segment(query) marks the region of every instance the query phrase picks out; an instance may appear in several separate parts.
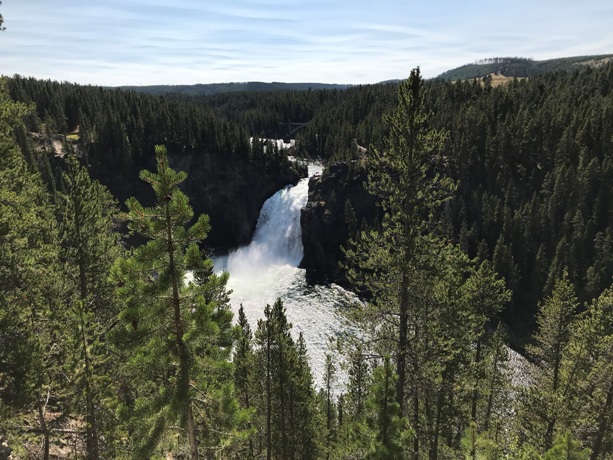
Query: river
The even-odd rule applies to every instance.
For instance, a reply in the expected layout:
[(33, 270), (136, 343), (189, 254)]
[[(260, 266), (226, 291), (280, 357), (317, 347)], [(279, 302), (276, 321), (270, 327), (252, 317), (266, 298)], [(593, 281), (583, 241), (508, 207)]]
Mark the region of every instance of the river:
[[(308, 199), (308, 178), (304, 178), (295, 186), (289, 186), (279, 191), (265, 202), (262, 208), (251, 243), (228, 254), (214, 259), (216, 270), (230, 272), (228, 288), (232, 290), (231, 302), (235, 315), (242, 304), (253, 331), (257, 329), (257, 320), (264, 317), (264, 305), (272, 305), (278, 297), (284, 302), (288, 319), (293, 325), (293, 335), (296, 339), (301, 331), (305, 340), (315, 383), (318, 387), (322, 387), (326, 352), (330, 351), (329, 340), (343, 334), (353, 334), (358, 330), (341, 315), (341, 310), (357, 300), (355, 295), (333, 284), (328, 286), (309, 284), (306, 278), (306, 271), (297, 267), (303, 256), (302, 236), (300, 222), (300, 214)], [(309, 166), (309, 177), (322, 172), (321, 166), (313, 164)], [(338, 372), (337, 385), (342, 386), (344, 378), (343, 372)]]

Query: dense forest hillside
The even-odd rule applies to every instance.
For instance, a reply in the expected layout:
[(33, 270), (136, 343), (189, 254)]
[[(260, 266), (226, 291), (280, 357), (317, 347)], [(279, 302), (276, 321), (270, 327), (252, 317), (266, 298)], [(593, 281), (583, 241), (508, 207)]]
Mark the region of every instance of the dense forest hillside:
[[(425, 108), (432, 113), (431, 126), (448, 132), (442, 155), (446, 158), (446, 172), (458, 183), (458, 191), (438, 212), (442, 225), (438, 229), (472, 256), (492, 260), (514, 294), (507, 317), (521, 326), (532, 321), (538, 300), (549, 290), (565, 266), (583, 301), (592, 298), (604, 289), (613, 273), (613, 263), (608, 255), (613, 242), (609, 194), (611, 187), (611, 115), (611, 62), (598, 68), (552, 73), (510, 83), (506, 88), (493, 88), (476, 83), (432, 81), (424, 83)], [(248, 136), (264, 139), (290, 136), (290, 122), (304, 122), (293, 134), (297, 141), (296, 153), (332, 161), (367, 158), (369, 149), (385, 149), (386, 115), (393, 106), (398, 84), (356, 86), (343, 90), (240, 92), (194, 97), (157, 97), (116, 90), (106, 90), (18, 78), (9, 81), (15, 99), (36, 102), (38, 116), (27, 119), (28, 130), (66, 133), (88, 162), (92, 175), (107, 184), (121, 202), (134, 193), (146, 198), (146, 193), (136, 178), (140, 168), (153, 166), (151, 156), (142, 155), (159, 143), (166, 144), (172, 163), (190, 173), (186, 187), (198, 212), (208, 212), (217, 222), (209, 241), (216, 246), (234, 246), (248, 241), (262, 201), (281, 185), (296, 180), (297, 176), (289, 173), (282, 156), (272, 149), (250, 148)], [(343, 281), (342, 271), (333, 268), (341, 258), (339, 243), (347, 240), (348, 232), (330, 238), (318, 238), (330, 232), (310, 223), (307, 215), (305, 240), (318, 241), (319, 253), (311, 253), (307, 243), (306, 267), (317, 268), (337, 281)], [(345, 195), (342, 180), (336, 180), (336, 189), (329, 189), (333, 196), (312, 196), (316, 203), (326, 203)], [(362, 211), (365, 207), (348, 197), (332, 206), (335, 216), (344, 211), (345, 201)], [(361, 215), (359, 222), (375, 222), (376, 211)], [(42, 174), (53, 176), (45, 164)]]
[[(583, 301), (601, 293), (613, 273), (613, 263), (608, 255), (613, 239), (608, 191), (611, 187), (610, 157), (606, 153), (611, 147), (611, 62), (598, 68), (552, 73), (512, 83), (501, 89), (474, 83), (426, 82), (424, 86), (425, 108), (432, 113), (431, 126), (449, 132), (443, 154), (447, 160), (446, 171), (458, 184), (458, 192), (438, 211), (446, 237), (462, 246), (471, 257), (479, 256), (493, 261), (514, 294), (507, 316), (521, 327), (532, 321), (537, 303), (566, 265)], [(28, 130), (66, 133), (83, 152), (94, 176), (107, 184), (121, 202), (140, 188), (139, 196), (147, 196), (136, 178), (139, 169), (153, 166), (151, 156), (142, 157), (158, 143), (166, 143), (172, 162), (190, 173), (186, 187), (197, 211), (210, 213), (217, 223), (209, 240), (214, 246), (232, 246), (249, 241), (261, 202), (282, 184), (295, 181), (297, 176), (276, 173), (283, 157), (250, 148), (247, 137), (274, 138), (290, 136), (289, 122), (304, 122), (293, 134), (297, 141), (296, 153), (331, 161), (366, 158), (368, 149), (382, 149), (387, 132), (385, 116), (393, 106), (398, 84), (366, 85), (340, 90), (242, 92), (193, 97), (157, 97), (116, 90), (105, 90), (17, 78), (10, 81), (11, 92), (19, 101), (36, 101), (38, 117), (28, 119)], [(331, 233), (307, 220), (304, 241), (318, 241), (319, 253), (311, 253), (307, 243), (306, 265), (337, 281), (343, 281), (342, 271), (332, 268), (342, 259), (338, 243), (346, 241), (348, 234), (342, 232), (333, 238), (319, 238)], [(330, 189), (333, 196), (312, 196), (315, 203), (331, 202), (344, 195), (342, 180), (336, 180), (336, 190)], [(329, 206), (338, 217), (347, 201), (361, 211), (365, 207), (348, 197)], [(373, 223), (377, 212), (375, 208), (358, 219)], [(250, 188), (259, 191), (252, 200), (241, 195)]]
[(557, 71), (567, 71), (571, 72), (582, 67), (599, 67), (605, 64), (611, 60), (613, 55), (580, 56), (537, 61), (529, 58), (507, 57), (492, 58), (478, 61), (473, 64), (467, 64), (440, 74), (437, 78), (453, 81), (458, 80), (465, 80), (483, 77), (492, 74), (501, 74), (507, 77), (529, 77)]
[(245, 82), (241, 83), (219, 83), (187, 85), (164, 85), (142, 86), (123, 86), (119, 89), (130, 90), (154, 95), (175, 94), (179, 94), (189, 96), (205, 96), (230, 92), (257, 92), (280, 91), (302, 91), (320, 89), (346, 89), (350, 85), (336, 84), (310, 83), (290, 83), (274, 82), (270, 83), (258, 82)]
[[(248, 242), (255, 227), (260, 208), (264, 201), (282, 186), (296, 182), (301, 174), (283, 155), (273, 148), (267, 150), (257, 143), (253, 149), (246, 127), (220, 117), (204, 105), (132, 92), (15, 77), (8, 81), (11, 94), (18, 101), (34, 104), (36, 111), (26, 118), (25, 129), (18, 133), (20, 144), (30, 162), (38, 164), (49, 187), (53, 189), (59, 179), (62, 161), (57, 158), (58, 153), (74, 151), (88, 167), (92, 176), (106, 185), (121, 204), (131, 195), (150, 203), (153, 198), (138, 178), (139, 170), (154, 167), (154, 145), (165, 144), (173, 165), (189, 172), (189, 179), (184, 186), (197, 212), (210, 214), (216, 221), (207, 243), (215, 247), (234, 247)], [(51, 149), (53, 138), (60, 149)], [(36, 133), (32, 140), (29, 133)]]
[[(405, 82), (327, 90), (225, 93), (211, 96), (158, 96), (15, 77), (0, 81), (0, 458), (164, 458), (449, 460), (453, 459), (610, 460), (613, 455), (613, 109), (613, 61), (599, 67), (549, 73), (494, 88), (486, 82), (424, 81), (416, 68)], [(250, 324), (241, 306), (235, 320), (227, 286), (229, 274), (216, 272), (203, 246), (239, 243), (250, 236), (249, 214), (271, 189), (296, 179), (301, 173), (267, 138), (291, 127), (295, 121), (296, 153), (319, 157), (329, 165), (322, 176), (311, 180), (310, 200), (302, 216), (307, 265), (342, 281), (363, 296), (338, 310), (352, 327), (330, 340), (322, 382), (315, 387), (304, 337), (293, 332), (282, 299), (263, 306), (257, 325)], [(509, 327), (530, 362), (518, 368), (516, 355), (509, 348)], [(137, 237), (127, 246), (119, 227)]]
[[(506, 316), (520, 331), (530, 324), (540, 298), (551, 290), (555, 281), (566, 267), (583, 301), (599, 294), (609, 283), (613, 274), (613, 260), (610, 256), (613, 240), (613, 215), (611, 210), (613, 131), (612, 119), (613, 63), (600, 68), (549, 74), (511, 83), (507, 87), (492, 88), (469, 82), (450, 83), (438, 81), (426, 82), (424, 89), (426, 110), (431, 113), (430, 126), (448, 132), (442, 151), (445, 172), (457, 182), (457, 193), (437, 211), (439, 222), (436, 229), (450, 240), (457, 243), (471, 256), (491, 260), (514, 294)], [(368, 162), (356, 161), (344, 177), (340, 177), (337, 170), (330, 170), (332, 187), (326, 185), (327, 173), (313, 185), (312, 203), (318, 203), (319, 213), (343, 213), (349, 205), (360, 210), (359, 224), (365, 217), (367, 224), (375, 222), (376, 210), (364, 216), (362, 206), (347, 196), (345, 189), (353, 186), (361, 165), (368, 170)], [(335, 118), (321, 110), (317, 116), (327, 120), (326, 129), (333, 133), (350, 128), (346, 137), (357, 136), (359, 143), (374, 142), (373, 147), (381, 149), (385, 131), (380, 124), (367, 124), (373, 131), (360, 139), (359, 124), (346, 124), (345, 117)], [(331, 258), (342, 261), (338, 235), (328, 246), (325, 239), (316, 245), (320, 249), (308, 258), (310, 268), (320, 269), (337, 281), (344, 281)], [(326, 234), (330, 231), (310, 209), (303, 218), (307, 232)], [(355, 97), (335, 106), (338, 111), (349, 110), (361, 97)], [(348, 226), (338, 226), (336, 231), (349, 235)], [(367, 97), (372, 88), (362, 88), (362, 97)], [(315, 237), (307, 233), (304, 241), (313, 241)], [(353, 148), (354, 159), (361, 156)]]

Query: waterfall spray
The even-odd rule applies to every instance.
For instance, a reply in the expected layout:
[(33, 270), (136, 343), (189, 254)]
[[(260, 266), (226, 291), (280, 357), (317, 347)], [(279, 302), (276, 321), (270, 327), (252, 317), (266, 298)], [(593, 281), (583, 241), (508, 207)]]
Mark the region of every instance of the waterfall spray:
[[(303, 256), (302, 236), (300, 224), (301, 209), (306, 205), (308, 196), (308, 179), (302, 179), (297, 185), (280, 190), (263, 205), (252, 241), (249, 245), (238, 249), (228, 255), (214, 259), (216, 269), (230, 272), (228, 288), (232, 290), (231, 301), (234, 311), (242, 304), (252, 328), (256, 328), (258, 319), (262, 318), (265, 304), (272, 305), (277, 298), (281, 298), (285, 305), (288, 319), (293, 325), (293, 334), (303, 333), (306, 343), (316, 384), (322, 385), (325, 361), (329, 338), (356, 330), (336, 311), (355, 301), (355, 296), (337, 286), (311, 286), (306, 283), (305, 271), (297, 268)], [(309, 166), (310, 175), (321, 173), (321, 166)]]

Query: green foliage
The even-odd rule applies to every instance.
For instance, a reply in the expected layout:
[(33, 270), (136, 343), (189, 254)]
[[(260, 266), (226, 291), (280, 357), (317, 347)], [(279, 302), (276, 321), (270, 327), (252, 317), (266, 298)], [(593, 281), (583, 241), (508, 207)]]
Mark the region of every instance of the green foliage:
[(96, 181), (91, 180), (86, 170), (74, 157), (67, 159), (67, 171), (63, 174), (62, 191), (57, 194), (60, 225), (60, 258), (64, 266), (63, 273), (71, 303), (66, 312), (68, 342), (69, 346), (66, 372), (70, 375), (72, 412), (84, 417), (86, 421), (86, 450), (88, 458), (99, 459), (102, 451), (110, 454), (116, 437), (114, 414), (116, 403), (113, 374), (117, 365), (108, 346), (106, 332), (112, 325), (117, 313), (114, 289), (109, 280), (111, 266), (122, 253), (114, 221), (116, 210), (114, 200), (108, 191)]
[(367, 426), (372, 434), (369, 449), (365, 458), (370, 459), (406, 459), (407, 451), (406, 447), (412, 435), (408, 427), (408, 420), (402, 417), (399, 405), (396, 401), (396, 385), (397, 377), (394, 372), (389, 357), (385, 357), (382, 365), (374, 368), (372, 385), (369, 392), (370, 395), (365, 404)]
[(156, 145), (164, 143), (170, 153), (208, 155), (214, 154), (247, 156), (249, 148), (247, 131), (242, 127), (221, 119), (205, 106), (181, 101), (114, 89), (106, 89), (40, 80), (16, 76), (9, 81), (10, 92), (16, 100), (34, 104), (36, 110), (26, 119), (28, 130), (40, 133), (48, 131), (48, 135), (78, 133), (80, 141), (67, 143), (78, 150), (97, 177), (116, 176), (123, 179), (134, 176), (142, 168), (152, 163), (152, 153)]
[[(210, 261), (203, 258), (197, 244), (204, 239), (209, 228), (208, 217), (203, 215), (191, 226), (186, 226), (194, 215), (186, 197), (177, 187), (186, 177), (185, 173), (174, 171), (169, 167), (165, 147), (156, 147), (157, 173), (142, 171), (141, 178), (150, 184), (155, 192), (157, 200), (155, 207), (144, 207), (135, 199), (127, 200), (129, 229), (147, 238), (147, 243), (135, 249), (128, 258), (120, 259), (113, 270), (112, 279), (119, 287), (117, 293), (125, 299), (125, 309), (120, 313), (121, 327), (117, 332), (116, 343), (124, 350), (126, 363), (123, 371), (131, 380), (134, 403), (127, 405), (126, 411), (135, 430), (134, 437), (139, 455), (149, 455), (162, 440), (164, 435), (176, 424), (184, 430), (189, 442), (189, 456), (197, 458), (199, 450), (212, 443), (216, 445), (238, 409), (232, 404), (229, 356), (233, 341), (232, 317), (225, 288), (227, 274), (218, 276), (212, 272)], [(195, 270), (195, 282), (184, 283), (187, 270)], [(198, 446), (198, 435), (204, 442)]]
[(413, 71), (408, 81), (399, 87), (399, 106), (389, 119), (390, 131), (387, 150), (369, 155), (369, 191), (380, 199), (383, 217), (380, 227), (361, 232), (345, 252), (352, 281), (365, 289), (372, 298), (368, 304), (356, 312), (356, 316), (374, 336), (375, 350), (383, 355), (393, 354), (396, 364), (396, 401), (403, 415), (407, 415), (414, 432), (411, 457), (418, 458), (425, 453), (436, 459), (440, 449), (455, 449), (469, 417), (482, 417), (485, 430), (493, 425), (492, 414), (498, 414), (505, 399), (499, 396), (505, 391), (504, 364), (505, 358), (500, 338), (493, 340), (487, 328), (511, 296), (488, 262), (477, 267), (456, 247), (426, 233), (437, 211), (449, 196), (454, 184), (438, 169), (444, 135), (429, 128), (424, 109), (419, 71)]
[(0, 80), (0, 252), (0, 283), (2, 287), (0, 298), (0, 398), (5, 416), (0, 421), (0, 431), (9, 430), (9, 439), (17, 439), (16, 446), (23, 443), (23, 423), (37, 424), (43, 437), (42, 447), (47, 451), (49, 447), (49, 430), (43, 417), (36, 417), (25, 421), (19, 415), (35, 408), (42, 415), (49, 409), (58, 410), (62, 400), (63, 375), (61, 365), (64, 355), (61, 339), (64, 335), (62, 315), (64, 308), (64, 288), (60, 274), (57, 229), (50, 202), (39, 176), (30, 171), (15, 141), (14, 133), (30, 110), (25, 105), (11, 101), (4, 80)]
[[(234, 383), (237, 398), (242, 408), (248, 410), (253, 418), (256, 404), (259, 396), (256, 391), (257, 389), (256, 380), (255, 357), (253, 347), (253, 336), (242, 305), (241, 305), (238, 315), (238, 325), (240, 329), (236, 342), (233, 356), (234, 370)], [(248, 439), (238, 452), (241, 458), (253, 458), (255, 450), (254, 443), (255, 434), (256, 434), (253, 423), (250, 419), (247, 423), (248, 433)]]
[(557, 437), (551, 449), (544, 455), (543, 460), (588, 460), (590, 457), (589, 450), (582, 447), (581, 442), (573, 439), (570, 433), (566, 432), (564, 435)]
[(478, 433), (476, 422), (471, 422), (460, 442), (463, 456), (467, 460), (495, 460), (501, 458), (501, 450), (499, 446), (491, 440), (483, 436)]
[(319, 437), (316, 430), (317, 422), (317, 408), (311, 373), (307, 358), (304, 340), (301, 334), (296, 344), (291, 335), (291, 325), (287, 320), (283, 303), (279, 298), (271, 308), (268, 304), (264, 311), (265, 318), (258, 321), (258, 327), (255, 335), (256, 351), (257, 387), (259, 391), (256, 406), (256, 422), (261, 438), (259, 444), (261, 448), (260, 455), (270, 458), (293, 459), (291, 458), (312, 459), (318, 458), (319, 450)]
[(569, 388), (574, 387), (576, 374), (575, 372), (565, 368), (574, 317), (578, 304), (574, 289), (565, 272), (563, 276), (557, 283), (551, 295), (542, 304), (537, 318), (538, 330), (535, 335), (535, 344), (528, 347), (528, 352), (536, 361), (540, 368), (535, 385), (529, 389), (525, 402), (525, 414), (524, 424), (529, 439), (535, 446), (543, 446), (546, 450), (551, 448), (559, 421), (565, 417), (565, 411), (570, 408), (566, 400)]
[(346, 89), (348, 85), (336, 84), (308, 83), (290, 83), (274, 82), (270, 83), (258, 82), (247, 82), (237, 83), (219, 83), (188, 85), (158, 85), (148, 86), (120, 87), (123, 89), (137, 91), (155, 95), (176, 94), (194, 96), (209, 96), (222, 93), (267, 92), (281, 92), (285, 93), (290, 91), (294, 92), (311, 90), (332, 89)]
[[(611, 216), (613, 104), (612, 64), (595, 69), (533, 77), (498, 89), (486, 84), (422, 82), (417, 70), (403, 85), (376, 85), (336, 90), (220, 95), (209, 99), (163, 98), (16, 77), (8, 83), (13, 97), (30, 105), (11, 101), (6, 90), (0, 90), (0, 439), (24, 446), (18, 454), (27, 457), (27, 447), (40, 442), (44, 456), (56, 434), (56, 419), (82, 421), (87, 457), (152, 456), (250, 458), (542, 458), (609, 458), (613, 451), (612, 305), (613, 227)], [(265, 138), (280, 136), (287, 120), (311, 121), (299, 134), (299, 151), (329, 158), (354, 158), (356, 144), (372, 146), (359, 163), (369, 169), (368, 189), (380, 202), (379, 222), (359, 231), (355, 215), (359, 203), (348, 198), (342, 211), (354, 242), (346, 249), (351, 277), (370, 301), (352, 311), (368, 332), (363, 346), (349, 353), (348, 390), (336, 400), (331, 390), (336, 377), (332, 358), (328, 363), (324, 388), (317, 399), (302, 337), (294, 340), (281, 301), (267, 308), (254, 340), (243, 312), (239, 313), (240, 331), (232, 326), (225, 275), (216, 275), (198, 245), (210, 229), (206, 216), (195, 220), (187, 198), (177, 189), (186, 176), (170, 169), (163, 148), (157, 148), (158, 172), (141, 174), (155, 191), (156, 205), (148, 208), (132, 198), (127, 204), (129, 227), (148, 241), (111, 266), (122, 250), (113, 226), (114, 200), (70, 155), (65, 162), (38, 151), (29, 138), (29, 130), (55, 140), (60, 131), (97, 178), (111, 171), (134, 171), (147, 163), (154, 144), (165, 141), (172, 153), (239, 155), (272, 171), (285, 159)], [(498, 317), (510, 303), (505, 318), (525, 327), (541, 297), (532, 346), (526, 347), (538, 367), (526, 390), (510, 389), (506, 335)], [(367, 357), (392, 356), (372, 371)], [(250, 150), (248, 132), (257, 135)], [(184, 282), (189, 269), (194, 282)]]
[(611, 425), (613, 418), (613, 362), (612, 358), (613, 348), (613, 293), (610, 287), (590, 304), (578, 319), (573, 329), (566, 360), (571, 364), (570, 371), (576, 374), (576, 383), (569, 388), (567, 402), (570, 407), (572, 416), (567, 426), (574, 430), (575, 436), (582, 440), (591, 450), (591, 458), (605, 458), (613, 452), (613, 435)]
[[(612, 63), (595, 68), (572, 65), (577, 70), (539, 75), (495, 89), (464, 82), (453, 84), (438, 80), (423, 83), (424, 110), (431, 114), (428, 127), (448, 133), (438, 166), (458, 184), (458, 193), (453, 195), (445, 211), (445, 235), (473, 256), (495, 258), (494, 268), (504, 277), (514, 294), (503, 318), (513, 326), (530, 322), (543, 295), (548, 295), (565, 267), (582, 302), (598, 296), (607, 286), (613, 274), (613, 262), (610, 256), (613, 227), (608, 190), (613, 186), (613, 166), (607, 153), (611, 151), (611, 73)], [(79, 147), (96, 177), (115, 177), (122, 185), (130, 171), (145, 167), (155, 144), (166, 142), (170, 153), (233, 154), (276, 165), (277, 158), (258, 157), (249, 151), (249, 135), (268, 138), (288, 135), (280, 123), (290, 121), (310, 121), (309, 126), (297, 134), (299, 151), (313, 156), (338, 159), (355, 157), (355, 143), (369, 147), (367, 159), (374, 150), (384, 151), (389, 128), (384, 117), (395, 109), (397, 84), (356, 86), (343, 91), (329, 90), (230, 93), (195, 99), (183, 96), (159, 98), (123, 91), (92, 88), (20, 78), (10, 79), (11, 94), (18, 100), (36, 103), (36, 115), (27, 116), (28, 130), (41, 132), (47, 118), (57, 125), (65, 124), (70, 132), (79, 128)], [(528, 340), (530, 331), (514, 326), (511, 339), (522, 347)], [(568, 62), (589, 61), (584, 56)], [(51, 181), (53, 173), (44, 173)], [(126, 191), (116, 187), (118, 194)]]

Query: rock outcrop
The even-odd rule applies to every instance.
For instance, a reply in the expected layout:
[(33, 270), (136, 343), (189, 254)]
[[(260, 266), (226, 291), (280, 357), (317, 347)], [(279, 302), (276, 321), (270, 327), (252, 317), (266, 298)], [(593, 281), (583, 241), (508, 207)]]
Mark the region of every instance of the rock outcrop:
[[(260, 210), (264, 202), (278, 190), (287, 185), (297, 183), (301, 177), (306, 177), (307, 173), (306, 169), (288, 161), (272, 163), (249, 161), (238, 156), (209, 154), (170, 154), (169, 159), (170, 166), (174, 169), (186, 172), (189, 177), (180, 187), (189, 198), (196, 216), (204, 213), (209, 215), (212, 228), (205, 242), (206, 247), (224, 250), (248, 244), (255, 229)], [(155, 198), (150, 186), (139, 179), (136, 173), (126, 173), (112, 174), (95, 167), (89, 170), (93, 177), (105, 184), (122, 205), (129, 196), (134, 196), (145, 205), (152, 206)], [(149, 158), (144, 169), (155, 171), (155, 161)]]
[(301, 215), (302, 235), (304, 250), (304, 256), (301, 267), (315, 272), (320, 280), (346, 285), (345, 274), (339, 264), (343, 257), (341, 246), (345, 246), (351, 234), (365, 222), (370, 225), (376, 217), (377, 209), (374, 198), (365, 190), (366, 172), (359, 164), (342, 162), (329, 166), (321, 176), (315, 176), (310, 179), (308, 202)]
[[(219, 248), (233, 248), (244, 245), (250, 242), (255, 229), (261, 208), (265, 201), (277, 191), (289, 184), (295, 185), (301, 178), (307, 175), (306, 167), (302, 168), (293, 163), (273, 164), (265, 165), (261, 163), (238, 161), (236, 157), (211, 156), (195, 156), (190, 159), (180, 159), (181, 163), (173, 167), (187, 171), (188, 177), (183, 189), (188, 196), (196, 214), (207, 213), (210, 218), (212, 229), (206, 242), (208, 246)], [(170, 158), (171, 166), (178, 159)], [(184, 170), (185, 161), (189, 163)]]

